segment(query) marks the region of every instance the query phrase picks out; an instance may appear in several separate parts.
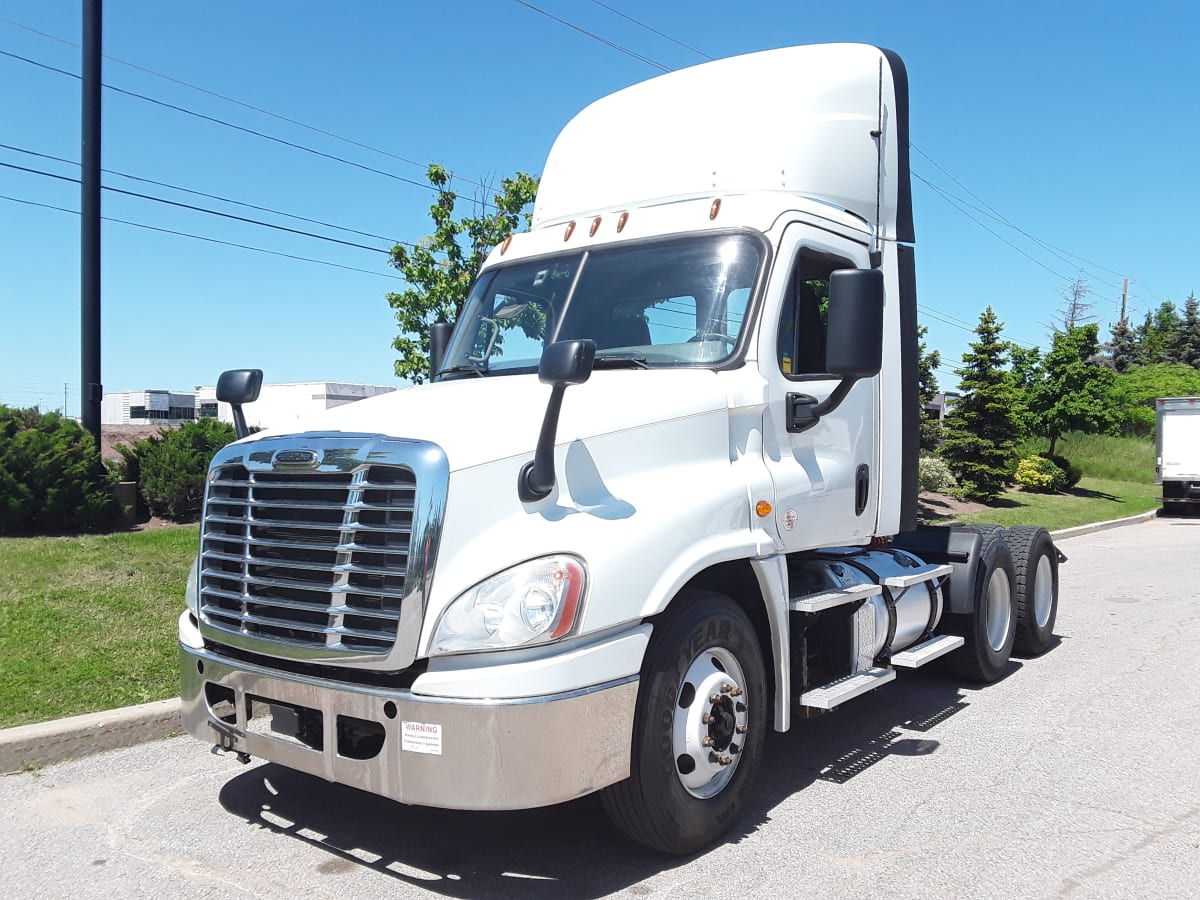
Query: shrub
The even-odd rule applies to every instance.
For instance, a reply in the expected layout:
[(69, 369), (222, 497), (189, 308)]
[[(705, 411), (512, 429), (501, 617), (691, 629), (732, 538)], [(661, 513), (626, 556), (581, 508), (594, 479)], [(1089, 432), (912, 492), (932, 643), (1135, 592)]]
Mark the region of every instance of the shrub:
[(1056, 454), (1043, 453), (1039, 455), (1052, 462), (1064, 473), (1064, 481), (1061, 489), (1069, 489), (1077, 485), (1082, 475), (1082, 471), (1080, 467), (1070, 462), (1066, 457)]
[(236, 434), (232, 426), (209, 417), (185, 423), (178, 428), (162, 430), (158, 436), (135, 442), (128, 454), (122, 449), (122, 470), (128, 475), (136, 468), (141, 491), (151, 514), (179, 521), (188, 521), (200, 515), (207, 469), (216, 451), (236, 438)]
[(1043, 493), (1051, 493), (1059, 491), (1064, 487), (1067, 477), (1066, 472), (1052, 460), (1043, 456), (1024, 457), (1018, 464), (1014, 481), (1026, 490)]
[(957, 483), (947, 464), (940, 458), (933, 456), (920, 456), (918, 467), (918, 476), (919, 486), (922, 491), (944, 492), (957, 486)]
[(35, 409), (21, 410), (0, 405), (0, 533), (51, 533), (108, 527), (115, 523), (120, 511), (113, 496), (113, 480), (100, 461), (92, 436), (77, 423), (54, 413), (41, 413)]

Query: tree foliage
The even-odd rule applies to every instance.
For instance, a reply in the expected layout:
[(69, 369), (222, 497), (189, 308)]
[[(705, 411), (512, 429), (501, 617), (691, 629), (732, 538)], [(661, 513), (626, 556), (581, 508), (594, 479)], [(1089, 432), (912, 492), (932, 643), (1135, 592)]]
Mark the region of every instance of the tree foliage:
[(524, 172), (503, 180), (488, 205), (482, 196), (476, 198), (472, 214), (454, 218), (458, 194), (450, 189), (451, 176), (442, 166), (430, 165), (426, 176), (438, 193), (430, 209), (434, 232), (414, 246), (396, 245), (391, 252), (390, 261), (402, 274), (408, 286), (403, 292), (388, 294), (387, 300), (395, 312), (399, 333), (391, 344), (400, 356), (394, 363), (395, 375), (421, 384), (427, 376), (431, 326), (437, 322), (455, 322), (461, 313), (473, 281), (489, 251), (530, 220), (525, 211), (535, 198), (538, 180)]
[(918, 330), (918, 393), (921, 404), (921, 424), (920, 447), (923, 453), (934, 453), (941, 442), (942, 432), (941, 423), (937, 417), (926, 411), (938, 393), (939, 388), (935, 370), (941, 365), (941, 353), (938, 349), (928, 350), (926, 339), (927, 326), (920, 326)]
[(139, 490), (150, 514), (178, 521), (189, 521), (198, 517), (201, 510), (208, 467), (217, 450), (236, 439), (236, 432), (232, 426), (212, 418), (202, 418), (186, 422), (177, 428), (164, 428), (155, 436), (136, 441), (131, 447), (121, 446), (123, 478), (139, 481)]
[(77, 423), (58, 414), (0, 406), (0, 533), (51, 533), (108, 527), (115, 523), (120, 511), (114, 499), (112, 480), (100, 460), (92, 436)]
[(1112, 391), (1114, 403), (1120, 413), (1118, 427), (1123, 433), (1133, 435), (1148, 435), (1153, 433), (1156, 426), (1155, 399), (1161, 397), (1200, 396), (1200, 371), (1184, 364), (1161, 364), (1136, 367), (1116, 376)]
[(1049, 438), (1049, 454), (1053, 455), (1058, 439), (1067, 431), (1093, 433), (1105, 431), (1115, 424), (1118, 418), (1111, 391), (1115, 374), (1095, 360), (1099, 347), (1097, 324), (1072, 326), (1054, 335), (1052, 345), (1043, 362), (1043, 377), (1029, 390), (1028, 401), (1035, 433)]
[(985, 502), (995, 499), (1007, 484), (1015, 462), (1015, 445), (1021, 434), (1016, 411), (1019, 398), (1011, 377), (1005, 368), (1008, 344), (1000, 339), (1001, 326), (990, 306), (981, 316), (975, 331), (977, 337), (963, 356), (963, 367), (957, 370), (963, 395), (956, 403), (945, 423), (945, 438), (940, 451), (954, 473), (965, 496)]

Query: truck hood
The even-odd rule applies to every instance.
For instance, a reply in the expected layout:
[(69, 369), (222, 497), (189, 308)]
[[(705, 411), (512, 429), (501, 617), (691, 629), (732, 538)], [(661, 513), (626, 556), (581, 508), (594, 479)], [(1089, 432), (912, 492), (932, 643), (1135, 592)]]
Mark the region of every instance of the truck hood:
[[(550, 386), (540, 383), (535, 374), (463, 378), (413, 387), (347, 404), (312, 416), (286, 429), (263, 432), (248, 439), (302, 432), (336, 432), (376, 434), (431, 441), (446, 452), (451, 472), (523, 454), (533, 453), (551, 392)], [(559, 444), (727, 408), (729, 401), (718, 374), (708, 369), (596, 370), (587, 383), (569, 388), (565, 393), (557, 436)]]

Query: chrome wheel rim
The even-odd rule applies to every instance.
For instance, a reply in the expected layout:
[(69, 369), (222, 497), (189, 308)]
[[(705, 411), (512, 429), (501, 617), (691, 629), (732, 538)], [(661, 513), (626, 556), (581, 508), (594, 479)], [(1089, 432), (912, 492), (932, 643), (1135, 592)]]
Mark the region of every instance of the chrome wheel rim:
[(1035, 572), (1033, 590), (1035, 620), (1038, 628), (1044, 628), (1048, 623), (1053, 604), (1053, 574), (1050, 560), (1048, 555), (1043, 554), (1040, 558)]
[(740, 753), (749, 727), (748, 712), (750, 698), (745, 692), (745, 679), (741, 668), (733, 654), (723, 648), (715, 647), (704, 650), (693, 659), (682, 680), (674, 708), (672, 741), (677, 775), (684, 789), (698, 799), (708, 799), (718, 794), (728, 785), (740, 761)]
[(1010, 579), (1003, 569), (997, 568), (991, 574), (986, 590), (985, 618), (988, 644), (993, 653), (1002, 651), (1007, 640), (1012, 612)]

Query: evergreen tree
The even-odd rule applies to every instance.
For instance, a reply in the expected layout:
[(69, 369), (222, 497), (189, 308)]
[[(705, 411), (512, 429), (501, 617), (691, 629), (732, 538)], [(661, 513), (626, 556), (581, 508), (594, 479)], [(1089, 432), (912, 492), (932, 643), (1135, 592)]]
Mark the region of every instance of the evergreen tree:
[(1018, 400), (1016, 412), (1022, 434), (1033, 430), (1032, 415), (1029, 410), (1031, 393), (1043, 377), (1041, 356), (1039, 348), (1023, 346), (1010, 341), (1008, 348), (1010, 364), (1009, 377), (1017, 393)]
[(1148, 313), (1144, 322), (1137, 328), (1136, 337), (1140, 346), (1138, 356), (1139, 364), (1148, 365), (1179, 362), (1178, 356), (1180, 339), (1179, 334), (1182, 329), (1182, 324), (1177, 309), (1172, 301), (1166, 300), (1154, 312)]
[(1106, 348), (1112, 369), (1119, 374), (1123, 374), (1138, 363), (1138, 348), (1135, 338), (1135, 332), (1130, 326), (1126, 318), (1122, 318), (1111, 326), (1111, 341), (1107, 344)]
[(1189, 295), (1185, 304), (1185, 313), (1181, 328), (1177, 355), (1180, 362), (1195, 368), (1200, 368), (1200, 302), (1192, 291)]
[(941, 365), (941, 355), (939, 350), (928, 350), (925, 338), (928, 328), (921, 325), (918, 330), (918, 393), (921, 406), (921, 427), (920, 448), (923, 453), (932, 453), (936, 451), (942, 436), (942, 424), (936, 416), (926, 411), (928, 406), (934, 399), (939, 389), (935, 371)]
[(979, 339), (969, 344), (969, 351), (963, 355), (963, 367), (956, 371), (964, 394), (955, 405), (945, 423), (945, 438), (940, 451), (957, 478), (965, 497), (986, 502), (995, 499), (1008, 483), (1015, 460), (1015, 444), (1021, 434), (1017, 414), (1018, 395), (1011, 376), (1004, 367), (1008, 344), (1000, 339), (1001, 326), (990, 306), (981, 316), (975, 332)]
[(1095, 323), (1071, 328), (1054, 336), (1053, 344), (1044, 361), (1045, 376), (1031, 393), (1030, 406), (1037, 433), (1050, 438), (1049, 454), (1053, 455), (1059, 438), (1067, 431), (1094, 433), (1106, 430), (1117, 422), (1118, 415), (1111, 395), (1115, 376), (1112, 370), (1094, 360), (1098, 350), (1098, 327)]

